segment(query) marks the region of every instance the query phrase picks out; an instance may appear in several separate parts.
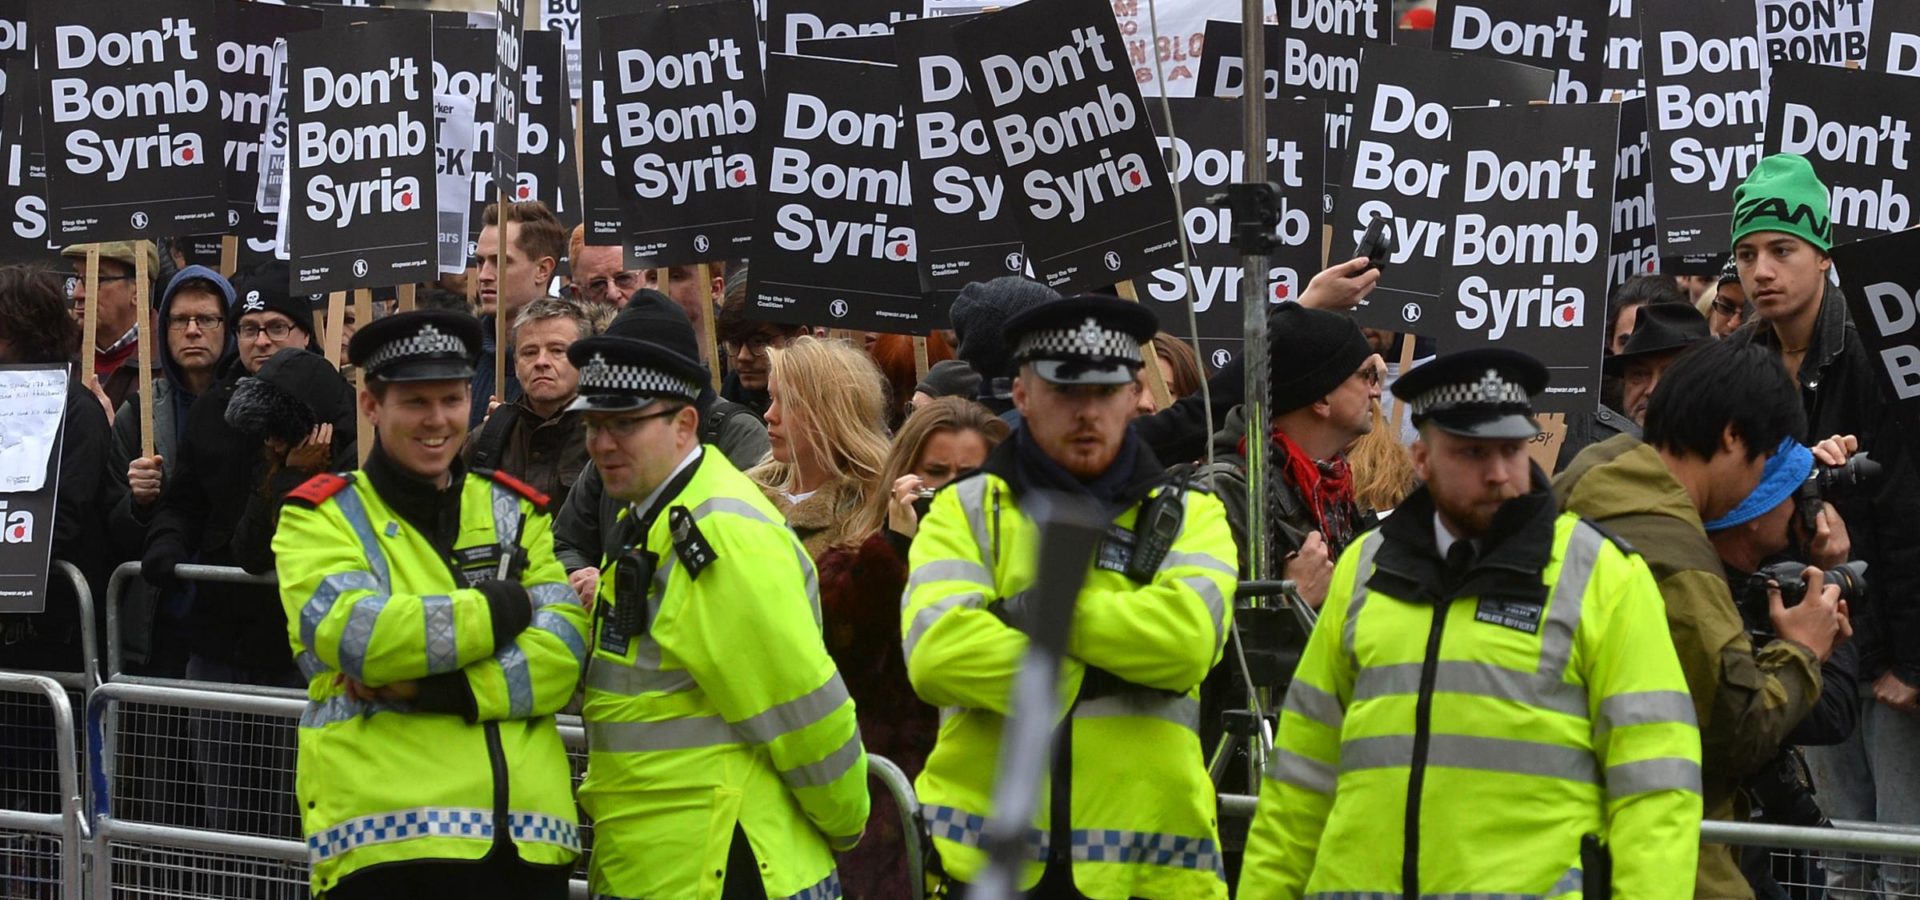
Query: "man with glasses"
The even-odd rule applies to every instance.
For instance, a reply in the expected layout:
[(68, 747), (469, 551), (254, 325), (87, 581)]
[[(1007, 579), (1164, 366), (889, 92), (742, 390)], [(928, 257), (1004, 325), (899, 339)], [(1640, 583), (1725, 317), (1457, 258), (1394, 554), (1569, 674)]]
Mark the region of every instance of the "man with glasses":
[(569, 246), (572, 281), (567, 290), (574, 299), (611, 306), (617, 309), (624, 308), (634, 293), (651, 285), (651, 272), (624, 269), (624, 250), (618, 246), (586, 245), (584, 238), (584, 225), (577, 225), (573, 230)]
[[(1381, 396), (1384, 365), (1358, 326), (1347, 315), (1287, 303), (1269, 317), (1269, 336), (1272, 370), (1267, 537), (1270, 561), (1299, 586), (1303, 598), (1316, 607), (1324, 600), (1334, 561), (1355, 536), (1377, 524), (1375, 513), (1359, 505), (1345, 451), (1372, 429), (1372, 403)], [(1216, 462), (1199, 470), (1201, 479), (1226, 506), (1228, 519), (1246, 560), (1247, 468), (1244, 448), (1248, 430), (1243, 406), (1228, 413), (1227, 426), (1215, 436)]]
[(851, 849), (864, 830), (869, 810), (865, 759), (851, 699), (821, 637), (815, 572), (805, 549), (755, 485), (713, 447), (702, 446), (698, 399), (707, 374), (695, 358), (646, 341), (611, 334), (577, 342), (568, 355), (581, 374), (576, 408), (585, 412), (588, 447), (609, 494), (627, 504), (617, 525), (620, 551), (608, 558), (598, 591), (584, 706), (590, 761), (578, 798), (596, 826), (591, 889), (597, 895), (636, 897), (717, 897), (721, 900), (841, 896), (833, 853)]
[[(233, 360), (235, 345), (226, 317), (235, 297), (230, 283), (216, 272), (201, 266), (189, 266), (172, 277), (158, 304), (157, 319), (161, 327), (160, 378), (153, 382), (154, 455), (142, 456), (138, 390), (131, 391), (114, 418), (114, 442), (109, 452), (111, 471), (125, 474), (129, 490), (116, 505), (111, 521), (131, 534), (145, 535), (185, 436), (189, 411), (197, 399), (213, 387), (218, 367)], [(181, 678), (185, 668), (185, 620), (187, 597), (183, 591), (163, 598), (157, 592), (133, 591), (123, 606), (124, 621), (151, 624), (151, 628), (122, 632), (131, 662), (142, 665), (142, 673)]]
[(98, 246), (99, 252), (97, 316), (94, 353), (94, 371), (111, 406), (117, 410), (140, 380), (136, 362), (139, 336), (137, 317), (135, 279), (136, 252), (145, 254), (149, 273), (158, 272), (158, 255), (151, 242), (117, 241), (95, 245), (77, 244), (66, 247), (61, 253), (71, 264), (74, 273), (65, 281), (66, 293), (76, 317), (80, 317), (88, 299), (85, 284), (86, 257), (89, 249)]
[(739, 293), (729, 292), (727, 301), (720, 311), (715, 324), (722, 352), (730, 368), (719, 395), (724, 399), (742, 405), (762, 419), (770, 403), (768, 384), (771, 366), (770, 349), (783, 346), (807, 331), (805, 326), (749, 319), (746, 314), (743, 278)]
[(1719, 284), (1706, 314), (1711, 333), (1716, 338), (1725, 337), (1738, 330), (1747, 319), (1749, 305), (1745, 289), (1741, 282), (1737, 260), (1730, 256), (1719, 276)]

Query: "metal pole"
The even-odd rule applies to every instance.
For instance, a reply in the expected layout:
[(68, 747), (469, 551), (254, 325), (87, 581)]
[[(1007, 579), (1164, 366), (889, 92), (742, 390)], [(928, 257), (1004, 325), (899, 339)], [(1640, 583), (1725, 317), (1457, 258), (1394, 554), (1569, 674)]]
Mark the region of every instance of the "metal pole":
[[(1240, 296), (1243, 319), (1243, 362), (1245, 369), (1244, 412), (1248, 430), (1246, 449), (1248, 496), (1246, 538), (1247, 578), (1265, 581), (1274, 574), (1267, 552), (1266, 490), (1269, 370), (1267, 335), (1268, 256), (1250, 255), (1242, 257), (1243, 273)], [(1238, 181), (1257, 185), (1268, 180), (1265, 147), (1267, 135), (1265, 99), (1264, 0), (1242, 0), (1242, 52), (1247, 89), (1242, 93), (1245, 169)]]

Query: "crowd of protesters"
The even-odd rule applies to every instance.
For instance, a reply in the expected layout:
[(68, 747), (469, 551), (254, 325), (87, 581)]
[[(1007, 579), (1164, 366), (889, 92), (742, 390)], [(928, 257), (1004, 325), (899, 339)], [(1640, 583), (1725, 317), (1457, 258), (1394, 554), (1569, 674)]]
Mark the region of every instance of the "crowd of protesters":
[[(1642, 550), (1661, 588), (1702, 733), (1706, 815), (1727, 820), (1778, 811), (1745, 787), (1787, 752), (1808, 770), (1826, 816), (1920, 826), (1920, 782), (1910, 758), (1920, 734), (1920, 485), (1893, 412), (1829, 273), (1828, 236), (1786, 217), (1745, 230), (1710, 275), (1640, 274), (1615, 287), (1606, 310), (1606, 388), (1595, 413), (1570, 417), (1555, 459), (1559, 500)], [(538, 202), (487, 210), (472, 293), (421, 284), (420, 303), (478, 315), (488, 344), (474, 376), (463, 466), (507, 473), (552, 499), (555, 550), (582, 602), (591, 605), (625, 502), (609, 494), (590, 458), (569, 346), (600, 334), (641, 338), (703, 362), (714, 376), (697, 399), (701, 438), (754, 480), (805, 547), (818, 571), (824, 641), (855, 702), (865, 746), (916, 775), (934, 744), (941, 714), (914, 694), (902, 657), (901, 600), (917, 526), (932, 493), (974, 469), (1024, 425), (1010, 393), (1017, 371), (1001, 326), (1057, 294), (1017, 276), (969, 285), (952, 303), (950, 328), (923, 338), (852, 333), (755, 317), (746, 291), (748, 262), (629, 271), (618, 248), (588, 246)], [(274, 588), (183, 579), (183, 564), (274, 571), (273, 530), (286, 497), (315, 474), (355, 469), (360, 459), (353, 377), (321, 356), (331, 328), (313, 298), (289, 293), (287, 269), (271, 263), (232, 275), (155, 256), (152, 319), (134, 320), (134, 257), (152, 244), (100, 244), (93, 363), (79, 346), (86, 248), (69, 248), (72, 274), (22, 266), (0, 267), (0, 364), (73, 363), (60, 460), (53, 556), (77, 566), (97, 600), (117, 564), (137, 561), (140, 577), (117, 600), (119, 655), (130, 674), (247, 685), (303, 687)], [(1430, 357), (1427, 341), (1358, 328), (1347, 314), (1381, 277), (1359, 259), (1335, 263), (1270, 319), (1270, 417), (1247, 421), (1239, 361), (1208, 373), (1188, 342), (1162, 332), (1151, 343), (1165, 405), (1143, 383), (1132, 429), (1163, 465), (1223, 501), (1247, 570), (1248, 483), (1266, 485), (1266, 556), (1308, 604), (1321, 605), (1340, 555), (1416, 489), (1412, 426), (1388, 394), (1404, 357)], [(248, 829), (221, 792), (270, 788), (293, 771), (263, 772), (231, 720), (206, 718), (180, 738), (215, 828)], [(76, 671), (85, 652), (72, 592), (54, 578), (45, 615), (0, 617), (0, 667)], [(1749, 575), (1782, 558), (1827, 568), (1865, 560), (1871, 591), (1843, 602), (1810, 587), (1805, 603), (1741, 604)], [(866, 841), (840, 866), (847, 897), (907, 897), (899, 827), (875, 816)], [(1711, 846), (1701, 849), (1701, 896), (1780, 896), (1765, 865)], [(1824, 503), (1796, 493), (1812, 465), (1841, 465), (1864, 454), (1880, 465), (1877, 485)], [(1805, 161), (1774, 156), (1740, 190), (1805, 203), (1827, 202)], [(1826, 867), (1835, 897), (1914, 889), (1912, 870), (1855, 863)], [(25, 762), (21, 723), (0, 722), (0, 771)], [(508, 319), (507, 380), (494, 383), (495, 317)], [(1267, 441), (1267, 477), (1248, 478), (1248, 441)], [(153, 454), (142, 453), (141, 393), (152, 404)], [(152, 341), (153, 372), (138, 371), (138, 342)]]

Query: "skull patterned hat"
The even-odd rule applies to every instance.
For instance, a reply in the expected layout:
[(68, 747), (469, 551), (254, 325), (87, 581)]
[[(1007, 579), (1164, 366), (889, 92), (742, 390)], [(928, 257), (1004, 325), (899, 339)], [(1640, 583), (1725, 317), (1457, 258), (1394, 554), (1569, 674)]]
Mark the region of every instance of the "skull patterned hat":
[(1101, 295), (1081, 295), (1037, 304), (1009, 319), (1003, 329), (1003, 341), (1012, 348), (1015, 365), (1033, 364), (1036, 375), (1052, 383), (1068, 385), (1111, 385), (1132, 382), (1144, 361), (1142, 346), (1150, 342), (1159, 328), (1154, 312), (1138, 303)]
[(1441, 430), (1464, 437), (1523, 441), (1537, 435), (1540, 430), (1534, 418), (1530, 399), (1546, 388), (1550, 374), (1544, 365), (1527, 354), (1505, 349), (1485, 348), (1444, 355), (1405, 374), (1392, 385), (1393, 396), (1408, 404), (1416, 427), (1430, 421)]
[(708, 378), (705, 368), (698, 361), (660, 344), (621, 335), (603, 335), (575, 342), (568, 350), (568, 358), (579, 372), (579, 395), (568, 409), (592, 412), (634, 412), (648, 408), (661, 401), (695, 402)]
[(369, 378), (390, 383), (472, 379), (482, 348), (482, 327), (477, 319), (461, 312), (444, 310), (416, 310), (379, 318), (358, 328), (347, 347), (350, 363), (361, 368)]

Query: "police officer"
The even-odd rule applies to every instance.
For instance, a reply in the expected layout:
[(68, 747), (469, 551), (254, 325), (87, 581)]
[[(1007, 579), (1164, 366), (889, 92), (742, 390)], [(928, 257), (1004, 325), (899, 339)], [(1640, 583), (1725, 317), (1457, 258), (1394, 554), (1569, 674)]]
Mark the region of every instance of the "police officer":
[(458, 454), (467, 431), (470, 380), (482, 341), (478, 323), (469, 315), (417, 310), (364, 324), (350, 342), (349, 357), (368, 377), (358, 399), (378, 438), (362, 471), (317, 476), (288, 495), (273, 542), (293, 653), (307, 680), (309, 702), (300, 724), (297, 792), (312, 863), (312, 889), (329, 900), (408, 896), (562, 898), (581, 848), (567, 758), (552, 715), (569, 702), (586, 655), (587, 617), (554, 554), (545, 497), (504, 474), (467, 472)]
[(1400, 378), (1392, 392), (1409, 405), (1420, 436), (1411, 453), (1424, 486), (1344, 553), (1286, 700), (1247, 851), (1239, 893), (1245, 897), (1368, 896), (1691, 897), (1701, 809), (1698, 734), (1685, 680), (1666, 632), (1663, 604), (1643, 559), (1575, 515), (1557, 513), (1544, 473), (1530, 462), (1527, 445), (1538, 434), (1529, 399), (1547, 386), (1548, 371), (1524, 354), (1487, 348), (1444, 356)]
[(842, 895), (832, 853), (852, 848), (863, 832), (869, 809), (865, 759), (851, 699), (822, 639), (817, 577), (804, 548), (759, 490), (715, 447), (701, 445), (697, 399), (708, 375), (697, 361), (660, 345), (624, 336), (601, 336), (574, 343), (568, 356), (581, 374), (575, 409), (585, 410), (588, 449), (610, 495), (628, 504), (615, 524), (623, 550), (602, 565), (584, 712), (591, 755), (579, 802), (595, 823), (592, 890), (607, 897), (837, 900)]
[(1040, 304), (1008, 320), (1003, 333), (1019, 371), (1011, 395), (1025, 423), (988, 458), (981, 471), (940, 491), (913, 544), (902, 626), (908, 672), (919, 697), (943, 709), (944, 724), (916, 788), (945, 880), (973, 882), (986, 863), (981, 841), (1011, 689), (1026, 649), (1039, 533), (1027, 512), (1038, 491), (1087, 494), (1105, 506), (1112, 523), (1079, 596), (1061, 677), (1071, 705), (1051, 772), (1049, 800), (1027, 841), (1030, 860), (1018, 882), (1038, 898), (1224, 898), (1227, 894), (1215, 822), (1215, 798), (1198, 743), (1198, 686), (1222, 653), (1238, 556), (1220, 501), (1170, 479), (1129, 424), (1140, 389), (1135, 377), (1158, 323), (1149, 309), (1111, 297), (1083, 296)]

